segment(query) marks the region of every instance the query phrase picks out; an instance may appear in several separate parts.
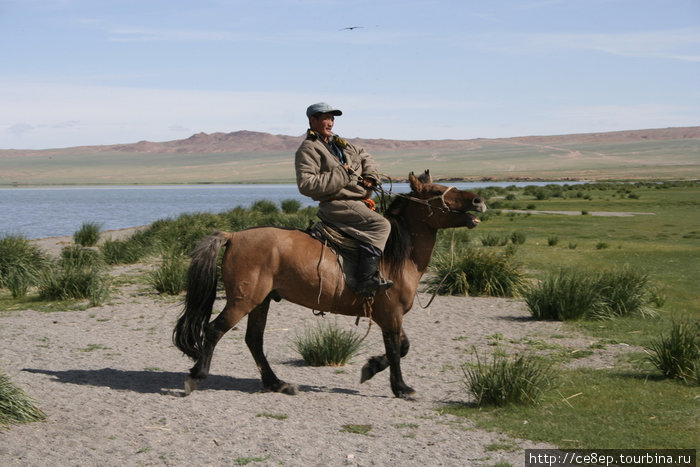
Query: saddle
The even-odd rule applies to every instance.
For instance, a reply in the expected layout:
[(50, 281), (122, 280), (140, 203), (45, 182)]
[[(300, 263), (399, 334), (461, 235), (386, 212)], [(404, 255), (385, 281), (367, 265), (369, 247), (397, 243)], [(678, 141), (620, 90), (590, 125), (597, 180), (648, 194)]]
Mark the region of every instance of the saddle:
[(310, 221), (309, 227), (304, 231), (309, 235), (330, 248), (336, 254), (338, 263), (342, 271), (347, 286), (353, 290), (357, 290), (357, 282), (355, 272), (357, 268), (359, 252), (361, 246), (360, 242), (344, 233), (332, 225), (322, 221), (314, 222)]

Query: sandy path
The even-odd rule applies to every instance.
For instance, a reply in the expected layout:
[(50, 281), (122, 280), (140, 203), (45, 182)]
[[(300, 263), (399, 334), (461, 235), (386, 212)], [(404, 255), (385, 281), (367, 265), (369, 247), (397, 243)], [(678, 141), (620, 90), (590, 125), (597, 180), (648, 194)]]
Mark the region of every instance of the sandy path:
[[(405, 319), (405, 328), (411, 341), (411, 350), (401, 364), (406, 382), (419, 392), (417, 401), (394, 399), (390, 390), (387, 370), (364, 384), (359, 383), (360, 369), (368, 356), (384, 352), (379, 329), (374, 325), (365, 341), (364, 353), (342, 368), (309, 368), (290, 346), (293, 338), (323, 319), (365, 334), (367, 319), (355, 328), (353, 319), (331, 315), (321, 318), (289, 302), (272, 303), (265, 340), (266, 353), (279, 378), (299, 384), (298, 396), (261, 392), (257, 369), (243, 341), (245, 321), (223, 338), (214, 356), (211, 375), (200, 390), (184, 398), (182, 384), (191, 362), (174, 348), (169, 338), (180, 308), (177, 299), (161, 298), (143, 286), (123, 286), (107, 305), (80, 311), (45, 313), (29, 310), (0, 314), (0, 370), (31, 395), (48, 416), (47, 422), (14, 426), (0, 433), (0, 465), (235, 465), (238, 458), (264, 459), (254, 465), (491, 465), (503, 461), (522, 466), (525, 448), (550, 447), (478, 429), (469, 421), (441, 413), (436, 409), (450, 401), (474, 401), (463, 387), (460, 365), (472, 359), (472, 345), (483, 355), (490, 355), (495, 333), (510, 353), (527, 347), (527, 340), (551, 341), (556, 333), (556, 344), (571, 349), (588, 349), (593, 340), (570, 334), (559, 322), (533, 322), (521, 301), (489, 298), (438, 297), (428, 311), (415, 306)], [(574, 360), (576, 365), (609, 366), (628, 346), (607, 346), (585, 359)], [(372, 426), (367, 436), (343, 431), (347, 424)], [(489, 450), (491, 443), (508, 443), (518, 447), (510, 450)], [(148, 266), (138, 265), (120, 271), (142, 272)]]

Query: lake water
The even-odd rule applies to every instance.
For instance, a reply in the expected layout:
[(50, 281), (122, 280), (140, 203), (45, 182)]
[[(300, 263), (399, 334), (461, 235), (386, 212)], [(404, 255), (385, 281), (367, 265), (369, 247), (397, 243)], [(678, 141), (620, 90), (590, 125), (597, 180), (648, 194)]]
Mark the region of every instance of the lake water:
[[(150, 224), (158, 219), (173, 218), (185, 213), (206, 212), (217, 213), (227, 211), (237, 206), (246, 207), (259, 200), (268, 200), (278, 203), (286, 199), (296, 199), (304, 206), (315, 206), (315, 202), (299, 193), (295, 184), (272, 184), (268, 185), (188, 185), (166, 186), (51, 187), (29, 188), (0, 188), (0, 234), (20, 234), (31, 239), (58, 236), (71, 236), (85, 221), (99, 224), (103, 230), (113, 230)], [(544, 185), (552, 182), (513, 183), (509, 182), (455, 183), (458, 189), (471, 189), (489, 186), (507, 186)], [(405, 193), (409, 191), (408, 184), (394, 184), (393, 192)]]

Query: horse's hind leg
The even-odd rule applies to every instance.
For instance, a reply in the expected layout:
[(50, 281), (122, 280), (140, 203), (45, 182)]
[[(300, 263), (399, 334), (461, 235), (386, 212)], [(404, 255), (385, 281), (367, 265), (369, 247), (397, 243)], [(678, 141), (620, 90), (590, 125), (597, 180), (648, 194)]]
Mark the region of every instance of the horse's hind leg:
[[(370, 357), (367, 362), (363, 367), (361, 373), (361, 383), (362, 383), (370, 379), (376, 374), (382, 371), (388, 367), (390, 363), (386, 354)], [(409, 341), (402, 327), (399, 342), (399, 352), (400, 358), (406, 356), (410, 347)]]
[(264, 390), (272, 392), (279, 392), (291, 395), (295, 395), (298, 391), (295, 385), (279, 380), (271, 368), (263, 350), (263, 339), (270, 302), (271, 297), (267, 297), (264, 301), (253, 310), (248, 316), (248, 321), (245, 340), (260, 372)]
[(213, 320), (205, 326), (204, 343), (202, 354), (190, 371), (190, 373), (185, 382), (185, 395), (189, 395), (192, 391), (196, 390), (198, 386), (208, 375), (215, 346), (225, 333), (235, 326), (240, 319), (245, 316), (245, 312), (240, 312), (228, 303), (223, 311)]

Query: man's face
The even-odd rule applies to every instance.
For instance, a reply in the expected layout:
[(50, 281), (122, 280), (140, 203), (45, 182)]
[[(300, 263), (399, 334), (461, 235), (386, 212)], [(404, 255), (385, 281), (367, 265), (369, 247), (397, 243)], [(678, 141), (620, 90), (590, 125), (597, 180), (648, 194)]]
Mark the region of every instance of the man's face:
[(310, 117), (310, 128), (315, 132), (322, 136), (325, 140), (331, 137), (334, 124), (334, 116), (330, 113), (320, 113)]

